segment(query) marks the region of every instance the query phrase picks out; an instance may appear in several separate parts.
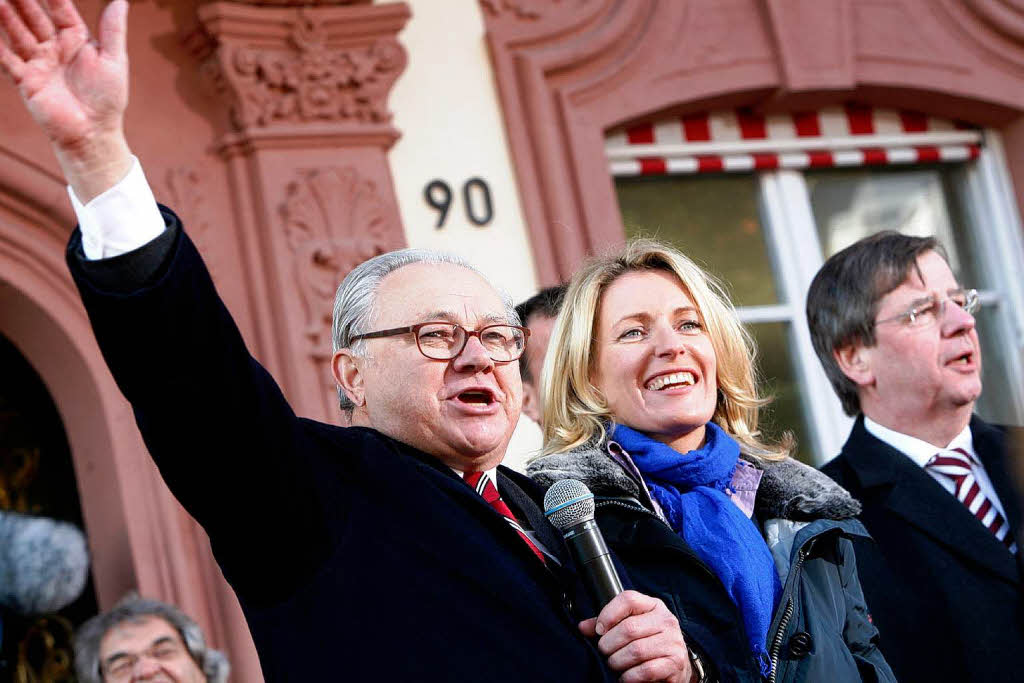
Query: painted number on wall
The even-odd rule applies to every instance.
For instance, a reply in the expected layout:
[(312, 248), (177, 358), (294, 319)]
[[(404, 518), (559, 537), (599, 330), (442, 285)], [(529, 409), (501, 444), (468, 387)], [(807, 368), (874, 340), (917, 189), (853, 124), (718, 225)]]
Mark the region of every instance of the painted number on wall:
[[(462, 186), (462, 199), (468, 220), (477, 226), (485, 226), (493, 220), (493, 204), (489, 186), (482, 178), (474, 177), (466, 181)], [(454, 201), (453, 191), (450, 185), (443, 180), (435, 179), (426, 185), (424, 192), (424, 197), (427, 204), (438, 212), (438, 219), (435, 227), (440, 230), (445, 224)]]

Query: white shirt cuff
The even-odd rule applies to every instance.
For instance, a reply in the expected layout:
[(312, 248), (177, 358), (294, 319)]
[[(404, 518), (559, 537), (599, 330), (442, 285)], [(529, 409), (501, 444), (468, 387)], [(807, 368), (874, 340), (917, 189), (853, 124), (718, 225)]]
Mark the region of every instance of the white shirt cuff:
[(94, 260), (113, 257), (143, 246), (165, 231), (165, 223), (138, 159), (133, 156), (133, 164), (127, 175), (116, 184), (84, 205), (79, 200), (69, 185), (68, 192), (81, 229), (83, 250), (87, 259)]

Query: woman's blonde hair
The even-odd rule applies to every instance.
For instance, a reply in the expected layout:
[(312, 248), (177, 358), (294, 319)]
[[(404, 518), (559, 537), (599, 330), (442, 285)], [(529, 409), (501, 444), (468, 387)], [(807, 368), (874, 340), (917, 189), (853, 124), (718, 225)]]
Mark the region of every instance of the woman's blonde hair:
[(590, 381), (595, 356), (597, 315), (603, 293), (611, 283), (626, 273), (651, 270), (669, 272), (676, 276), (694, 304), (711, 342), (717, 361), (717, 401), (712, 420), (738, 441), (744, 454), (767, 459), (778, 459), (788, 455), (794, 441), (788, 432), (778, 444), (763, 443), (758, 432), (759, 409), (769, 400), (758, 396), (754, 360), (756, 351), (753, 339), (740, 322), (722, 287), (713, 277), (676, 249), (652, 239), (634, 239), (618, 253), (590, 260), (572, 278), (553, 329), (542, 375), (544, 454), (567, 451), (605, 434), (605, 426), (615, 421), (602, 394)]

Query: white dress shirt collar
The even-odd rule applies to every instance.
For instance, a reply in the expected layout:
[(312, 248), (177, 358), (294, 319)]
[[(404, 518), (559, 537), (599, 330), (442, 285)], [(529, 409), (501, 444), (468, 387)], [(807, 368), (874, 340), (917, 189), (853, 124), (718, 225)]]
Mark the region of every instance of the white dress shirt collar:
[[(497, 473), (496, 471), (497, 467), (489, 469), (483, 471), (485, 475), (494, 485), (496, 489), (498, 488)], [(449, 468), (459, 477), (464, 479), (464, 472), (453, 467)], [(500, 495), (500, 489), (499, 492)]]
[(932, 444), (912, 436), (904, 434), (888, 428), (864, 416), (864, 428), (875, 437), (903, 453), (921, 467), (925, 466), (938, 451), (945, 450), (962, 449), (977, 463), (977, 457), (973, 447), (972, 435), (969, 424), (943, 448), (939, 448)]

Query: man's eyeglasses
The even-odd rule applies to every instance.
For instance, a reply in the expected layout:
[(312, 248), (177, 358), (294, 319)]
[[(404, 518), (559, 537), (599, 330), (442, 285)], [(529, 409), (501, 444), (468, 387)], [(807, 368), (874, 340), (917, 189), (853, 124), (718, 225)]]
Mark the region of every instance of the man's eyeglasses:
[(420, 353), (429, 359), (438, 360), (450, 360), (456, 358), (463, 350), (470, 336), (476, 336), (491, 359), (497, 362), (510, 362), (521, 357), (525, 349), (529, 332), (527, 328), (505, 324), (487, 325), (477, 330), (468, 330), (458, 324), (445, 322), (425, 322), (409, 326), (360, 334), (351, 337), (352, 342), (362, 339), (388, 337), (411, 333), (414, 337)]
[(940, 298), (934, 292), (929, 298), (917, 301), (906, 312), (884, 319), (875, 321), (874, 325), (897, 321), (902, 322), (906, 327), (919, 328), (927, 327), (942, 319), (948, 301), (972, 315), (979, 308), (979, 296), (976, 289), (962, 290), (964, 289), (948, 290), (946, 297)]

